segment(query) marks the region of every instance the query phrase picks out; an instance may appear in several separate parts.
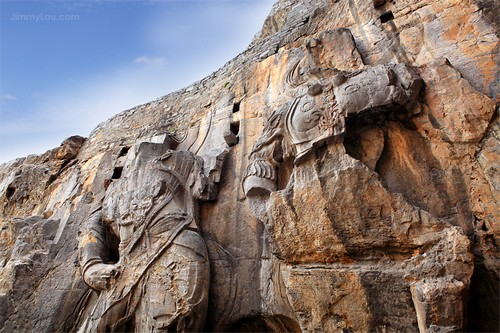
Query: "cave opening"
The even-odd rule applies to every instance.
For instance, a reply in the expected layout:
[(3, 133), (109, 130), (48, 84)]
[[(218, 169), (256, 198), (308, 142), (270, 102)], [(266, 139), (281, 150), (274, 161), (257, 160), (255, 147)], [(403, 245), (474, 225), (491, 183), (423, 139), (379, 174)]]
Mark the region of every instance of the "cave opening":
[(5, 194), (8, 199), (10, 199), (14, 194), (16, 189), (14, 188), (16, 187), (8, 186), (6, 190), (6, 194)]
[(263, 315), (255, 316), (243, 318), (234, 323), (233, 324), (228, 331), (231, 332), (277, 332), (275, 331), (284, 332), (301, 332), (300, 327), (296, 320), (290, 318), (282, 315), (275, 315), (271, 316)]
[(482, 262), (476, 262), (470, 284), (467, 311), (467, 331), (472, 332), (496, 332), (500, 326), (499, 316), (500, 310), (500, 282), (496, 273), (490, 270)]

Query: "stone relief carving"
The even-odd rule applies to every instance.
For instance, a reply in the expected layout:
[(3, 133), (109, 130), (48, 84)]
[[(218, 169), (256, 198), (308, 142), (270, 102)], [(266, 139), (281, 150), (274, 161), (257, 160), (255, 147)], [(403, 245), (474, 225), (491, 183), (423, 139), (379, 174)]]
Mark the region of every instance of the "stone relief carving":
[[(269, 118), (261, 136), (253, 148), (244, 181), (245, 193), (260, 188), (270, 191), (275, 190), (273, 183), (275, 179), (275, 169), (279, 163), (279, 159), (293, 157), (297, 163), (315, 146), (331, 138), (338, 137), (346, 132), (346, 118), (367, 112), (379, 112), (406, 111), (415, 101), (421, 89), (422, 81), (412, 69), (403, 63), (396, 65), (382, 65), (374, 67), (367, 66), (362, 70), (351, 73), (344, 73), (336, 74), (328, 78), (320, 74), (317, 69), (311, 76), (317, 80), (307, 86), (307, 94), (303, 86), (307, 82), (289, 83), (289, 87), (294, 87), (304, 94), (299, 97), (295, 97), (290, 104), (274, 112)], [(293, 68), (287, 78), (298, 69)], [(278, 155), (277, 150), (281, 150)]]
[[(369, 66), (353, 71), (341, 71), (334, 68), (317, 68), (312, 49), (319, 47), (318, 40), (307, 44), (308, 53), (293, 65), (285, 77), (286, 93), (291, 96), (292, 102), (273, 112), (267, 122), (260, 138), (253, 148), (243, 184), (245, 192), (260, 189), (271, 191), (275, 190), (275, 170), (281, 159), (293, 157), (296, 164), (315, 146), (332, 138), (339, 137), (346, 132), (346, 118), (367, 113), (400, 113), (404, 115), (415, 103), (423, 83), (414, 70), (405, 64), (397, 64)], [(345, 39), (346, 29), (341, 29), (340, 35)], [(330, 38), (338, 38), (337, 34), (325, 34)]]
[[(498, 85), (493, 57), (499, 51), (489, 1), (444, 1), (421, 7), (419, 1), (391, 2), (376, 8), (361, 1), (281, 0), (276, 3), (262, 30), (247, 49), (215, 73), (181, 90), (125, 111), (98, 126), (84, 143), (81, 138), (70, 138), (60, 147), (40, 155), (32, 155), (0, 165), (0, 301), (0, 332), (72, 332), (81, 303), (89, 304), (79, 318), (89, 318), (99, 292), (90, 292), (74, 262), (81, 224), (91, 224), (90, 214), (104, 221), (102, 202), (108, 186), (119, 179), (128, 147), (139, 141), (162, 142), (166, 129), (179, 133), (189, 125), (188, 139), (175, 150), (187, 150), (193, 140), (200, 143), (208, 128), (209, 110), (215, 110), (212, 131), (201, 150), (206, 170), (212, 164), (203, 152), (234, 144), (217, 203), (200, 204), (201, 226), (210, 259), (210, 293), (205, 331), (418, 332), (417, 316), (423, 331), (457, 331), (464, 304), (462, 300), (469, 292), (466, 331), (496, 331), (499, 326), (499, 200), (500, 183), (498, 175), (500, 124), (497, 105)], [(336, 134), (314, 144), (299, 158), (285, 127), (287, 112), (295, 98), (322, 96), (327, 88), (361, 77), (367, 68), (362, 60), (371, 65), (407, 62), (414, 67), (426, 85), (415, 108), (382, 107), (342, 116)], [(245, 199), (241, 183), (250, 152), (272, 110), (283, 118), (270, 132), (277, 135), (253, 154), (264, 162), (253, 165), (256, 184)], [(116, 222), (107, 220), (103, 234), (109, 238), (107, 263), (117, 263), (118, 241), (107, 228)], [(250, 200), (261, 215), (261, 222), (251, 216)], [(319, 31), (340, 26), (350, 26), (357, 41), (347, 29)], [(305, 47), (297, 48), (301, 41), (316, 35)], [(264, 190), (264, 179), (270, 179), (271, 192)], [(470, 240), (475, 262), (471, 258), (465, 233)], [(324, 108), (331, 110), (339, 108), (341, 96), (335, 96), (336, 107)], [(468, 279), (473, 266), (474, 272), (469, 288)]]
[(98, 293), (98, 297), (89, 303), (82, 316), (81, 332), (105, 332), (128, 331), (145, 332), (162, 331), (195, 332), (203, 329), (207, 310), (210, 276), (208, 255), (205, 243), (198, 230), (197, 221), (197, 201), (213, 199), (216, 192), (214, 183), (218, 182), (225, 152), (216, 157), (214, 167), (219, 169), (208, 170), (208, 177), (204, 172), (204, 159), (188, 151), (175, 151), (168, 141), (164, 144), (142, 143), (131, 148), (126, 157), (120, 175), (110, 183), (102, 205), (85, 224), (81, 237), (81, 272), (86, 283)]
[[(395, 64), (361, 67), (352, 37), (345, 28), (340, 31), (323, 33), (318, 40), (311, 40), (285, 77), (285, 92), (291, 100), (271, 114), (251, 153), (242, 185), (249, 205), (255, 216), (263, 222), (269, 236), (273, 254), (285, 265), (280, 268), (287, 287), (287, 298), (303, 329), (334, 331), (342, 327), (356, 331), (370, 331), (384, 329), (385, 325), (376, 326), (377, 319), (367, 319), (365, 324), (357, 323), (348, 328), (343, 315), (315, 319), (314, 312), (324, 313), (331, 308), (313, 309), (319, 306), (305, 295), (300, 296), (308, 283), (315, 292), (336, 292), (325, 287), (315, 287), (311, 273), (304, 273), (299, 265), (318, 264), (340, 265), (339, 259), (374, 265), (374, 258), (390, 255), (394, 252), (403, 253), (406, 268), (399, 273), (402, 280), (410, 281), (405, 292), (412, 295), (413, 308), (407, 311), (416, 311), (419, 330), (423, 332), (463, 329), (463, 295), (470, 282), (471, 271), (463, 264), (472, 261), (467, 238), (460, 231), (448, 224), (432, 217), (384, 189), (374, 172), (347, 154), (343, 144), (344, 135), (357, 126), (375, 124), (384, 120), (397, 120), (405, 119), (418, 99), (423, 83), (416, 71), (405, 64)], [(354, 61), (346, 61), (337, 68), (334, 61), (327, 61), (324, 57), (335, 59), (337, 50), (352, 49)], [(331, 280), (344, 279), (341, 266), (325, 268), (324, 276), (331, 275)], [(370, 197), (376, 193), (387, 200), (387, 207), (370, 206)], [(464, 254), (463, 258), (442, 260), (441, 256), (453, 257), (453, 246), (459, 246)], [(351, 175), (358, 174), (358, 179), (345, 180), (343, 171), (348, 169)], [(449, 311), (448, 307), (457, 309), (449, 316), (435, 316), (437, 312)], [(289, 180), (280, 186), (280, 176), (288, 172)], [(424, 258), (412, 257), (411, 251), (425, 252)], [(428, 269), (433, 261), (440, 262), (441, 269)], [(406, 242), (409, 248), (394, 251)], [(342, 295), (331, 304), (342, 304)], [(384, 208), (392, 212), (385, 218)], [(302, 273), (312, 277), (304, 281)], [(339, 305), (342, 311), (350, 306)], [(319, 147), (326, 147), (320, 155)], [(345, 220), (347, 216), (352, 216), (352, 220)], [(447, 294), (446, 300), (439, 297)], [(319, 62), (318, 53), (323, 56)]]

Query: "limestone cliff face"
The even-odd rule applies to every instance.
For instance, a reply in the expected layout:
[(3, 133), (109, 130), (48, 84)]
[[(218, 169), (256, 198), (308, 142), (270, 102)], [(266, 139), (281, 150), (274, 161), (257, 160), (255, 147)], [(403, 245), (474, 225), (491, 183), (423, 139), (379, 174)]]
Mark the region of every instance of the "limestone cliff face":
[[(167, 132), (181, 139), (176, 151), (191, 151), (204, 160), (205, 171), (218, 191), (215, 201), (199, 201), (196, 214), (197, 230), (206, 244), (210, 265), (210, 281), (205, 331), (403, 332), (494, 331), (499, 330), (499, 185), (498, 171), (500, 126), (498, 115), (499, 49), (498, 2), (485, 0), (458, 1), (404, 0), (279, 0), (248, 49), (210, 76), (182, 90), (121, 113), (98, 126), (87, 139), (73, 136), (45, 155), (24, 157), (0, 166), (0, 331), (78, 331), (95, 294), (82, 279), (80, 256), (86, 233), (82, 230), (95, 213), (113, 201), (112, 191), (128, 184), (128, 167), (140, 142), (164, 143)], [(321, 115), (313, 121), (290, 114), (293, 108), (302, 108), (304, 115), (321, 101)], [(266, 181), (257, 186), (252, 183), (252, 175)], [(327, 113), (335, 107), (340, 113)]]

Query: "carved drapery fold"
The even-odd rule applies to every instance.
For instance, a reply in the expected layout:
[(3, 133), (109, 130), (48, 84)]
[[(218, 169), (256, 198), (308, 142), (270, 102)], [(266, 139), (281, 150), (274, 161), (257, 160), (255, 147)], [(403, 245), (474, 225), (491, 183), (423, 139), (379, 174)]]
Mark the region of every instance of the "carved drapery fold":
[[(204, 173), (204, 160), (188, 151), (165, 150), (162, 144), (142, 143), (130, 150), (122, 179), (110, 183), (102, 208), (98, 209), (86, 223), (80, 245), (81, 272), (87, 284), (99, 292), (98, 298), (87, 306), (86, 317), (81, 318), (80, 332), (130, 331), (148, 331), (173, 330), (180, 332), (200, 331), (203, 327), (208, 304), (209, 268), (208, 254), (203, 238), (198, 234), (197, 219), (197, 199), (214, 199), (212, 191), (216, 188), (213, 180), (218, 181), (225, 153), (216, 158), (215, 169), (207, 177)], [(117, 261), (113, 261), (108, 254), (113, 251), (111, 242), (107, 240), (111, 232), (119, 240)]]

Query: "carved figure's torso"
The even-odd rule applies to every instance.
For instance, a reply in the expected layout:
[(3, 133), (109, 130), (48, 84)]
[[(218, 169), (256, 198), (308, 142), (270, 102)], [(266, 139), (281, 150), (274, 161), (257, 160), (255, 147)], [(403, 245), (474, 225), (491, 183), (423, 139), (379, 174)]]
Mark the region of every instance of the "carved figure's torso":
[[(139, 146), (124, 167), (123, 177), (110, 184), (103, 202), (101, 223), (107, 224), (108, 228), (93, 227), (97, 239), (105, 239), (100, 233), (111, 229), (119, 239), (119, 256), (117, 276), (111, 279), (109, 288), (102, 291), (92, 311), (86, 327), (91, 331), (121, 330), (131, 325), (134, 331), (157, 331), (165, 329), (173, 329), (180, 332), (197, 331), (203, 327), (206, 312), (209, 281), (208, 254), (203, 240), (197, 232), (197, 200), (207, 184), (206, 178), (203, 174), (203, 160), (189, 152), (168, 150), (160, 155), (150, 146)], [(91, 267), (93, 261), (99, 263), (99, 252), (90, 246), (92, 262), (83, 268)]]

